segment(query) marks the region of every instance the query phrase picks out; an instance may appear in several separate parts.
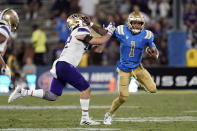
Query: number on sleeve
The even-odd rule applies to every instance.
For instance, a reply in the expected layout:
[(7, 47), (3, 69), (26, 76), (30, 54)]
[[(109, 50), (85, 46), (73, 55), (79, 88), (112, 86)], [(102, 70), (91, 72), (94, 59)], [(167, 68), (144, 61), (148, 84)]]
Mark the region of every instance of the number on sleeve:
[(130, 57), (134, 57), (134, 51), (135, 45), (135, 41), (131, 41), (131, 49), (129, 57), (130, 55)]
[(69, 44), (72, 38), (72, 36), (70, 36), (66, 39), (68, 40), (65, 42), (65, 47), (63, 48), (68, 48), (68, 42)]
[(72, 38), (72, 36), (69, 36), (67, 39), (66, 44), (69, 43), (70, 43), (70, 42)]

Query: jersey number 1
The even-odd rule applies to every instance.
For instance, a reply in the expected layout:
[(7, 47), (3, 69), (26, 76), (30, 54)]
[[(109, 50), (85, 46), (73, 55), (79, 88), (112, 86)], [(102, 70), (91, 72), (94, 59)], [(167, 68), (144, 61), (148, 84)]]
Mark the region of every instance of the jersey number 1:
[(134, 51), (135, 45), (135, 41), (131, 41), (131, 49), (129, 57), (130, 55), (130, 57), (134, 57)]

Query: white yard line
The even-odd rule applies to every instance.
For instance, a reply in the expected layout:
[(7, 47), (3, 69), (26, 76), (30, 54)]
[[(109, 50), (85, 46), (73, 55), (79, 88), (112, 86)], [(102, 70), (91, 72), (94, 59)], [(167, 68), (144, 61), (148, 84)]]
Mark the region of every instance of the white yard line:
[[(1, 105), (0, 108), (0, 110), (9, 109), (25, 109), (29, 110), (34, 109), (81, 109), (81, 106), (75, 106), (71, 105), (63, 106), (13, 106)], [(90, 109), (106, 109), (110, 108), (110, 106), (90, 106)], [(121, 108), (138, 108), (138, 106), (121, 106)]]
[[(121, 118), (114, 118), (113, 121), (120, 122), (166, 122), (181, 121), (197, 121), (197, 117), (195, 116), (184, 116), (172, 117), (168, 116), (166, 117), (137, 117)], [(32, 119), (22, 118), (23, 119), (18, 118), (18, 120), (25, 121), (32, 121)], [(53, 118), (53, 119), (58, 121), (61, 120), (65, 120), (62, 118)], [(95, 121), (100, 121), (102, 124), (103, 120), (97, 120)], [(17, 127), (16, 130), (18, 129)], [(1, 131), (1, 128), (0, 130)]]
[(121, 118), (114, 118), (113, 122), (114, 121), (123, 122), (162, 122), (177, 121), (197, 121), (197, 117), (191, 116), (182, 116), (172, 117), (169, 116), (165, 117), (137, 117)]
[[(174, 117), (168, 116), (166, 117), (137, 117), (121, 118), (113, 118), (113, 121), (122, 122), (166, 122), (181, 121), (197, 121), (197, 117), (195, 116), (176, 116)], [(17, 118), (18, 120), (23, 121), (31, 121), (34, 119), (28, 118)], [(63, 118), (53, 118), (53, 120), (55, 120), (60, 121), (65, 119)], [(103, 120), (99, 120), (95, 119), (95, 121), (100, 121), (102, 124)], [(0, 121), (4, 121), (6, 120), (2, 120)]]
[(183, 111), (186, 113), (197, 113), (197, 110), (189, 110), (187, 111)]
[(82, 131), (99, 131), (97, 130), (102, 131), (108, 131), (121, 130), (118, 128), (10, 128), (6, 129), (0, 129), (0, 131), (74, 131), (72, 130), (76, 131), (74, 130), (79, 131), (79, 130)]

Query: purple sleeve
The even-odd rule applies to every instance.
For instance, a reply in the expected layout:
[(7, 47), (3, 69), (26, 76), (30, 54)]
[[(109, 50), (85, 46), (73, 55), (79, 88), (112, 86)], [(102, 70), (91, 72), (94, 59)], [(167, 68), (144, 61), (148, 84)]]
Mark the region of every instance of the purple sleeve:
[(79, 32), (83, 32), (90, 33), (90, 31), (88, 29), (84, 28), (78, 28), (77, 32), (78, 31)]
[(0, 28), (4, 29), (7, 33), (9, 36), (10, 34), (10, 32), (6, 26), (1, 26)]

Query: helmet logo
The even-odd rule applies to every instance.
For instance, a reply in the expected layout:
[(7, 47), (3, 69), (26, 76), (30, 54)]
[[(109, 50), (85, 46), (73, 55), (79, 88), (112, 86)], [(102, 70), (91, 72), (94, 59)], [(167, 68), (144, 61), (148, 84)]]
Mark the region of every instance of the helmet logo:
[(75, 15), (72, 15), (72, 18), (77, 18), (77, 14), (73, 14)]

